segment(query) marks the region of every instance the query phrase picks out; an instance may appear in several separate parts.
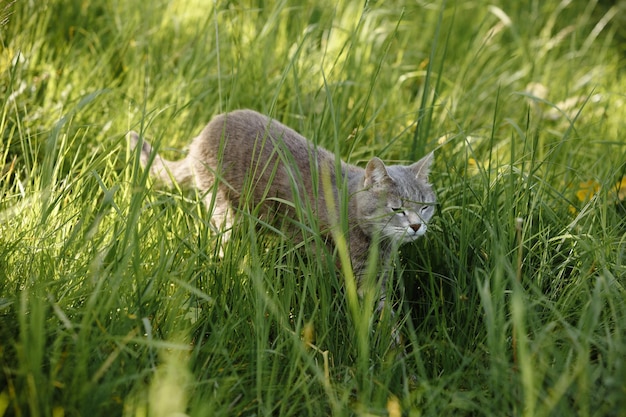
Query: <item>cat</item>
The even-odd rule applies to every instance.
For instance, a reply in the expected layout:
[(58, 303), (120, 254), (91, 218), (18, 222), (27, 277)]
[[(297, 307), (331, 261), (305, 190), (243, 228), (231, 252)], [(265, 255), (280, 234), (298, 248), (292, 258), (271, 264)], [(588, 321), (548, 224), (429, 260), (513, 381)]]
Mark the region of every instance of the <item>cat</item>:
[[(296, 205), (309, 205), (318, 223), (320, 232), (330, 235), (331, 228), (338, 224), (343, 196), (347, 196), (348, 225), (346, 238), (352, 267), (359, 291), (362, 296), (362, 278), (366, 271), (372, 245), (379, 245), (379, 266), (387, 265), (393, 252), (402, 244), (411, 242), (425, 234), (435, 208), (436, 198), (428, 177), (433, 157), (432, 152), (411, 165), (386, 165), (378, 157), (373, 157), (364, 169), (338, 160), (333, 153), (314, 144), (295, 131), (273, 119), (252, 110), (238, 110), (215, 116), (192, 142), (187, 157), (177, 161), (168, 161), (157, 155), (152, 155), (153, 149), (149, 143), (141, 140), (136, 132), (129, 132), (130, 145), (133, 149), (141, 142), (140, 161), (145, 168), (151, 160), (150, 174), (165, 184), (190, 184), (202, 192), (206, 206), (212, 209), (212, 224), (226, 233), (233, 227), (234, 209), (245, 206), (258, 209), (258, 215), (284, 228), (286, 218), (298, 220)], [(382, 288), (378, 308), (383, 307), (387, 271), (382, 271)], [(275, 219), (280, 217), (283, 221), (278, 223)]]

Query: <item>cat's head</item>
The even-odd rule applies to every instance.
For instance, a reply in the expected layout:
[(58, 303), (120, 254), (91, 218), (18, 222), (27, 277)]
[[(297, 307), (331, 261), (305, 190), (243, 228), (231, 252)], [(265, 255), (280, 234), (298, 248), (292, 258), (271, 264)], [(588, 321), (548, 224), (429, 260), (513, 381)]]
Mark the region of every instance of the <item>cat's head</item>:
[(436, 201), (436, 197), (428, 178), (433, 156), (432, 152), (413, 164), (405, 166), (399, 165), (386, 166), (380, 159), (375, 157), (367, 164), (363, 181), (363, 189), (356, 194), (357, 215), (359, 224), (365, 233), (371, 236), (379, 235), (382, 239), (402, 244), (410, 242), (425, 234), (428, 222), (434, 213)]

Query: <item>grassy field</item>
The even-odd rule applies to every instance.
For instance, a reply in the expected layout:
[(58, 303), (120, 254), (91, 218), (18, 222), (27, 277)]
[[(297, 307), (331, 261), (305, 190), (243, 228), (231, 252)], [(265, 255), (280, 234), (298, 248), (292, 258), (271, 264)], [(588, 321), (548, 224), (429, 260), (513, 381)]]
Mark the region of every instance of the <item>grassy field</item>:
[[(626, 106), (624, 1), (375, 1), (25, 0), (0, 3), (0, 416), (484, 416), (626, 416)], [(440, 202), (427, 236), (398, 253), (392, 297), (400, 314), (375, 320), (370, 303), (350, 299), (331, 252), (310, 256), (281, 237), (256, 228), (253, 214), (242, 214), (222, 258), (215, 255), (220, 235), (212, 232), (199, 196), (185, 190), (154, 187), (124, 139), (130, 128), (145, 133), (165, 155), (176, 157), (214, 114), (249, 107), (271, 115), (361, 167), (374, 154), (388, 161), (412, 162), (433, 149), (436, 157), (431, 178)], [(393, 349), (388, 342), (395, 327), (401, 329), (405, 349)]]

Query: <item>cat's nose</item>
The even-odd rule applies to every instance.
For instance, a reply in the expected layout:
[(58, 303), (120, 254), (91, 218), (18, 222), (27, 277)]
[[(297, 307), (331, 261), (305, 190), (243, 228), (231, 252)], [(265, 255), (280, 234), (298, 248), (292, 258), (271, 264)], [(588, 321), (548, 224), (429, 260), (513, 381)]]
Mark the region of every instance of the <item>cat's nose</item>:
[(421, 224), (412, 224), (409, 226), (414, 232), (418, 232), (419, 228), (420, 230)]

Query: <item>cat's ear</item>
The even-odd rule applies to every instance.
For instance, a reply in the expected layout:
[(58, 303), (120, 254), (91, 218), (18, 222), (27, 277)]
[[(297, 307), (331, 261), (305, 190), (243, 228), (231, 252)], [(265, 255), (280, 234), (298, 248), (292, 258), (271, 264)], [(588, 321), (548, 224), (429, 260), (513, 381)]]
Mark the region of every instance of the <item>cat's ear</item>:
[(430, 167), (433, 161), (435, 153), (431, 152), (421, 159), (409, 166), (409, 169), (414, 172), (416, 178), (426, 180), (430, 172)]
[(366, 187), (384, 185), (391, 179), (384, 164), (382, 160), (374, 156), (368, 163), (365, 170), (364, 185)]

